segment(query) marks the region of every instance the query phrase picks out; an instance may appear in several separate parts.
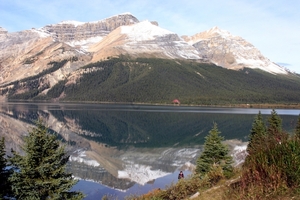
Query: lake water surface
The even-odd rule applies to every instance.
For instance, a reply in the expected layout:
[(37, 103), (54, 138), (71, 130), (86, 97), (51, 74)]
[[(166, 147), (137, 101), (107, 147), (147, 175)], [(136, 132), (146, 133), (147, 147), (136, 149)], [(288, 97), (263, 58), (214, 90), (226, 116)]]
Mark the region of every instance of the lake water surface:
[[(245, 147), (254, 117), (260, 110), (266, 120), (271, 113), (272, 109), (196, 107), (178, 106), (139, 105), (131, 104), (84, 104), (62, 103), (19, 103), (2, 103), (0, 109), (0, 118), (1, 122), (0, 135), (5, 136), (8, 146), (19, 150), (18, 146), (22, 145), (22, 138), (28, 131), (29, 127), (33, 125), (33, 121), (42, 118), (49, 127), (50, 131), (58, 134), (60, 140), (66, 145), (66, 149), (71, 156), (68, 165), (68, 171), (72, 172), (74, 176), (80, 180), (73, 189), (82, 191), (87, 195), (86, 199), (101, 199), (104, 194), (121, 199), (130, 195), (145, 193), (156, 188), (164, 188), (172, 183), (176, 183), (178, 171), (183, 170), (186, 176), (190, 174), (196, 159), (200, 155), (205, 138), (214, 123), (218, 123), (218, 128), (225, 140), (231, 147)], [(300, 110), (292, 109), (275, 109), (283, 121), (283, 128), (287, 131), (292, 133), (296, 125)]]

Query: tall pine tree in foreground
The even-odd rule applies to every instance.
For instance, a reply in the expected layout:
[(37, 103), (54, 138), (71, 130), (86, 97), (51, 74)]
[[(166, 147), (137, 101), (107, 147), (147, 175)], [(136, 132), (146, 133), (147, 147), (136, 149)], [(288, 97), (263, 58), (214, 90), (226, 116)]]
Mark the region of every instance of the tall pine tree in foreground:
[(5, 149), (5, 141), (3, 137), (0, 141), (0, 200), (3, 199), (4, 199), (4, 197), (10, 196), (11, 191), (10, 189), (10, 185), (8, 181), (8, 179), (11, 173), (11, 170), (7, 169), (7, 160), (5, 157), (6, 154)]
[(258, 116), (257, 114), (252, 125), (251, 132), (250, 130), (249, 142), (247, 148), (247, 152), (250, 154), (255, 153), (255, 151), (259, 150), (259, 147), (264, 144), (264, 139), (267, 135), (266, 128), (261, 112), (259, 110)]
[(268, 119), (268, 130), (269, 134), (275, 133), (277, 132), (281, 132), (282, 130), (282, 120), (275, 110), (273, 109), (271, 113), (271, 115)]
[(232, 164), (233, 162), (232, 158), (229, 154), (229, 150), (227, 146), (221, 142), (225, 139), (220, 135), (221, 132), (219, 131), (216, 123), (215, 122), (211, 131), (210, 129), (208, 136), (205, 137), (204, 150), (201, 154), (199, 158), (197, 159), (196, 172), (197, 173), (202, 177), (204, 176), (214, 168), (218, 167), (222, 169), (223, 171), (223, 175), (227, 176), (231, 174), (233, 170)]
[(12, 150), (13, 156), (9, 160), (14, 168), (14, 172), (10, 178), (9, 177), (14, 195), (17, 199), (28, 200), (44, 200), (49, 199), (53, 200), (76, 199), (83, 199), (83, 194), (79, 192), (70, 192), (70, 188), (78, 182), (72, 178), (72, 174), (64, 172), (69, 158), (65, 152), (64, 147), (60, 146), (59, 141), (56, 140), (56, 136), (48, 134), (48, 130), (40, 119), (36, 124), (36, 125), (25, 139), (25, 143), (23, 147), (25, 155), (23, 156)]
[(268, 137), (271, 141), (266, 142), (272, 144), (273, 141), (273, 143), (277, 143), (281, 144), (284, 141), (288, 139), (289, 135), (284, 131), (283, 132), (282, 125), (282, 120), (275, 110), (273, 109), (271, 113), (271, 115), (268, 119), (268, 124), (267, 133)]

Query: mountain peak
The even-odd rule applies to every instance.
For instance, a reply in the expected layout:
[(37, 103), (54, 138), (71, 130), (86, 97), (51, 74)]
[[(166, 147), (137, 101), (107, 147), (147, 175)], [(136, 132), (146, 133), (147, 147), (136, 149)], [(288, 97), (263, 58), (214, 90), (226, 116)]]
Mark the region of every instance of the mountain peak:
[(216, 26), (204, 32), (203, 33), (203, 34), (218, 35), (222, 37), (227, 37), (231, 36), (231, 37), (233, 36), (230, 32), (219, 28), (219, 27)]
[(223, 31), (217, 26), (215, 26), (210, 29), (207, 31), (216, 32)]
[(177, 59), (189, 59), (198, 60), (202, 59), (194, 47), (188, 44), (180, 38), (179, 39), (178, 35), (168, 30), (159, 27), (157, 22), (151, 22), (146, 20), (138, 23), (133, 24), (119, 27), (113, 31), (104, 38), (98, 43), (90, 47), (89, 50), (94, 53), (93, 60), (94, 61), (108, 57), (108, 52), (110, 52), (111, 56), (115, 56), (121, 54), (127, 54), (136, 57), (140, 56), (145, 57), (153, 57)]
[(67, 24), (74, 25), (74, 27), (76, 27), (80, 25), (82, 25), (86, 22), (81, 22), (73, 20), (64, 20), (66, 21), (62, 21), (59, 23), (57, 24), (64, 25), (62, 24)]
[(196, 34), (192, 36), (182, 36), (183, 39), (187, 42), (192, 45), (200, 41), (210, 39), (213, 37), (231, 38), (234, 37), (230, 32), (219, 28), (220, 27), (215, 26), (212, 28), (207, 30)]
[(229, 31), (223, 30), (216, 26), (208, 30), (194, 35), (195, 36), (187, 37), (188, 36), (183, 37), (185, 41), (194, 46), (203, 57), (217, 65), (225, 68), (237, 70), (247, 67), (248, 68), (255, 68), (259, 69), (275, 74), (287, 74), (288, 72), (283, 68), (275, 64), (261, 54), (262, 53), (251, 44), (242, 38), (237, 36), (232, 35)]
[(8, 32), (5, 28), (1, 27), (0, 28), (0, 34), (6, 34)]
[(118, 16), (129, 15), (133, 16), (133, 14), (129, 12), (126, 12), (116, 15), (113, 16)]
[(123, 13), (125, 14), (116, 15), (102, 20), (89, 22), (82, 22), (71, 20), (63, 21), (57, 24), (51, 24), (46, 26), (42, 28), (42, 30), (52, 35), (55, 40), (62, 42), (75, 42), (86, 40), (90, 40), (94, 38), (104, 37), (108, 35), (112, 31), (117, 28), (121, 26), (127, 25), (134, 24), (139, 22), (139, 20), (129, 13)]
[[(96, 21), (84, 22), (82, 22), (74, 20), (65, 20), (58, 23), (60, 25), (68, 24), (69, 25), (73, 25), (75, 27), (86, 24), (99, 23), (104, 22), (111, 19), (116, 18), (129, 17), (127, 16), (135, 18), (131, 13), (127, 12), (124, 13), (116, 15), (114, 15), (105, 19), (100, 20)], [(52, 26), (54, 26), (57, 24), (52, 24)]]
[(170, 34), (174, 34), (174, 33), (165, 29), (159, 27), (151, 22), (147, 20), (128, 26), (122, 26), (121, 29), (121, 34), (125, 34), (129, 36), (128, 37), (135, 40), (136, 41), (148, 40), (152, 40), (155, 39), (155, 36), (162, 36)]
[(120, 19), (125, 18), (123, 19), (130, 18), (135, 19), (131, 21), (135, 23), (139, 22), (139, 20), (133, 15), (129, 12), (124, 12), (126, 13), (117, 14), (119, 15), (114, 15), (104, 19), (97, 21), (87, 22), (90, 23), (97, 23), (111, 20), (112, 19)]
[[(108, 18), (92, 22), (82, 22), (71, 20), (63, 21), (57, 24), (47, 25), (43, 28), (13, 33), (8, 33), (4, 28), (0, 27), (0, 39), (1, 43), (0, 54), (0, 66), (7, 66), (7, 72), (0, 74), (0, 82), (9, 81), (15, 78), (11, 72), (12, 66), (28, 70), (28, 74), (18, 69), (22, 73), (19, 78), (22, 78), (36, 71), (28, 67), (40, 67), (42, 62), (46, 62), (46, 56), (51, 58), (51, 61), (57, 59), (67, 59), (72, 56), (84, 57), (82, 63), (78, 64), (73, 64), (77, 67), (85, 62), (97, 62), (97, 61), (122, 54), (126, 54), (136, 57), (141, 56), (174, 59), (188, 59), (192, 60), (210, 62), (225, 68), (238, 70), (245, 67), (250, 68), (258, 68), (276, 74), (285, 74), (288, 72), (265, 57), (251, 44), (238, 36), (233, 36), (231, 33), (216, 26), (206, 31), (190, 36), (180, 38), (177, 34), (165, 29), (159, 27), (157, 22), (150, 21), (146, 20), (141, 22), (129, 12), (120, 14), (115, 15)], [(49, 48), (55, 49), (47, 52), (43, 49)], [(64, 51), (68, 49), (67, 53)]]

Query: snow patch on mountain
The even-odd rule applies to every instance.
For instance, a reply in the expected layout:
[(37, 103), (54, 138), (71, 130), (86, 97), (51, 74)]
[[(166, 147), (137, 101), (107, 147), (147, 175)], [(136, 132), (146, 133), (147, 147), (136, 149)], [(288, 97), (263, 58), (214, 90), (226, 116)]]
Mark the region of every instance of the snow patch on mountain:
[(262, 60), (256, 59), (252, 59), (240, 57), (239, 56), (236, 60), (237, 63), (240, 64), (246, 65), (250, 68), (254, 68), (253, 69), (257, 68), (270, 73), (275, 74), (285, 74), (289, 73), (282, 67), (273, 63), (267, 59)]
[(120, 26), (120, 33), (126, 36), (124, 43), (121, 48), (130, 54), (152, 54), (161, 57), (175, 59), (181, 58), (186, 59), (201, 59), (201, 57), (195, 48), (180, 38), (174, 33), (165, 29), (159, 27), (148, 21), (144, 21), (128, 26)]
[(69, 46), (75, 47), (77, 46), (86, 51), (88, 51), (88, 49), (90, 46), (99, 42), (104, 38), (100, 36), (96, 36), (98, 37), (93, 37), (83, 40), (78, 40), (80, 41), (73, 40), (69, 42), (66, 42), (66, 44), (71, 45)]
[[(200, 57), (199, 52), (187, 43), (186, 42), (182, 40), (183, 41), (179, 40), (181, 41), (173, 41), (175, 48), (176, 46), (175, 53), (176, 56), (173, 56), (175, 58), (177, 58), (179, 55), (181, 58), (188, 59), (202, 59), (202, 57)], [(171, 54), (170, 57), (172, 57), (172, 56)], [(167, 50), (166, 53), (168, 52)]]
[(261, 52), (248, 42), (241, 37), (232, 35), (231, 33), (225, 30), (222, 30), (217, 27), (214, 27), (206, 31), (196, 34), (192, 36), (182, 36), (183, 39), (189, 44), (195, 47), (199, 53), (201, 55), (205, 58), (211, 62), (215, 64), (229, 69), (238, 70), (244, 68), (260, 69), (267, 72), (274, 74), (288, 74), (287, 70), (280, 66), (275, 64), (261, 54)]
[(36, 33), (42, 38), (51, 37), (51, 35), (45, 31), (41, 29), (31, 29), (32, 32)]
[(122, 26), (121, 29), (121, 34), (126, 34), (129, 38), (130, 40), (139, 41), (149, 40), (153, 40), (158, 36), (162, 36), (170, 34), (175, 34), (172, 32), (154, 25), (151, 22), (147, 21), (143, 21), (141, 22), (133, 25), (127, 26)]

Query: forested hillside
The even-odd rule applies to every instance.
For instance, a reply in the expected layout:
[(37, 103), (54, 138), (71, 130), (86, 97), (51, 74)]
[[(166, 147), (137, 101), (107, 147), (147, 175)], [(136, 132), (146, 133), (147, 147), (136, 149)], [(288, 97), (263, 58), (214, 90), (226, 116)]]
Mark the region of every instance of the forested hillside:
[(57, 98), (61, 101), (84, 101), (107, 102), (146, 103), (156, 103), (171, 104), (173, 99), (179, 99), (182, 104), (199, 104), (204, 105), (252, 103), (285, 103), (289, 104), (298, 103), (300, 96), (300, 77), (294, 74), (284, 75), (274, 75), (266, 72), (246, 68), (238, 71), (226, 69), (212, 64), (189, 61), (147, 58), (129, 59), (124, 56), (121, 58), (115, 58), (104, 61), (93, 63), (83, 67), (88, 73), (83, 73), (75, 82), (71, 82), (67, 79), (61, 81), (53, 87), (45, 94), (40, 93), (36, 90), (32, 89), (35, 93), (30, 95), (26, 94), (14, 94), (12, 89), (8, 99), (17, 99), (50, 100)]

